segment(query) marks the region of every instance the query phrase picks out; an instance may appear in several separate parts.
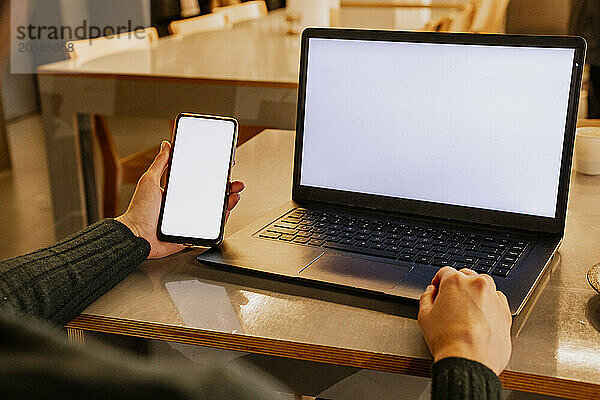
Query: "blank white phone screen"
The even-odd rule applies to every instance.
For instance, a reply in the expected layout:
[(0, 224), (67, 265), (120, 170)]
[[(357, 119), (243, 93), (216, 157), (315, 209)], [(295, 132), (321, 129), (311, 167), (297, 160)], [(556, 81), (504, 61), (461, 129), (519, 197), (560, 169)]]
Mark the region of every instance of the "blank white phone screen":
[(161, 230), (166, 235), (213, 240), (219, 236), (228, 178), (235, 126), (232, 121), (189, 117), (181, 117), (178, 122), (173, 152), (167, 192), (164, 207)]
[(301, 185), (548, 217), (555, 217), (561, 163), (574, 55), (574, 49), (410, 43), (349, 40), (310, 39), (307, 79), (301, 178)]

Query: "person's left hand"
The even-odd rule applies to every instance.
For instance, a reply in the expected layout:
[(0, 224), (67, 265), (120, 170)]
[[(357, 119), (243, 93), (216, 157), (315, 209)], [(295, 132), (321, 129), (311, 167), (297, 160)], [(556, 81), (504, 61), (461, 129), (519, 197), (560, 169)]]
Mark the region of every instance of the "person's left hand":
[[(167, 166), (171, 147), (170, 142), (164, 141), (161, 145), (160, 151), (149, 168), (139, 180), (134, 194), (126, 212), (115, 219), (128, 227), (135, 235), (143, 238), (150, 243), (151, 249), (148, 259), (165, 257), (185, 249), (185, 245), (159, 241), (156, 234), (163, 192), (160, 183), (161, 178)], [(244, 188), (244, 183), (237, 181), (230, 184), (230, 193), (227, 204), (227, 219), (231, 210), (236, 206), (240, 199), (240, 193)]]

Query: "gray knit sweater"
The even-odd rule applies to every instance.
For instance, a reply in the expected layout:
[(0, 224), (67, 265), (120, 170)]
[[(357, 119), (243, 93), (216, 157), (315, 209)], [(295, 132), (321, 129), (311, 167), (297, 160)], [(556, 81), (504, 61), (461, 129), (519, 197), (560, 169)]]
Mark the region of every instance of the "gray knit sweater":
[[(76, 347), (66, 342), (57, 329), (47, 324), (65, 324), (98, 298), (118, 283), (147, 258), (151, 247), (144, 239), (135, 237), (127, 227), (114, 220), (104, 220), (48, 248), (0, 262), (0, 398), (13, 399), (55, 398), (66, 399), (204, 399), (277, 399), (284, 388), (270, 377), (255, 375), (246, 368), (231, 366), (200, 371), (182, 371), (141, 362), (100, 346)], [(466, 359), (448, 358), (435, 363), (432, 370), (433, 380), (432, 391), (433, 399), (461, 400), (465, 399), (500, 400), (501, 385), (497, 376), (484, 365)]]

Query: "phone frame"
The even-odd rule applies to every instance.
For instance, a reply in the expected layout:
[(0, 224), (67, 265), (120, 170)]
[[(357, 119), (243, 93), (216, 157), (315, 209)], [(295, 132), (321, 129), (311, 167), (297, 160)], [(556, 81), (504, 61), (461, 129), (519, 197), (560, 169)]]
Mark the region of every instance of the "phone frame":
[[(170, 155), (166, 172), (166, 181), (161, 203), (160, 212), (157, 227), (157, 237), (160, 241), (190, 245), (194, 246), (215, 247), (222, 243), (224, 236), (224, 230), (227, 207), (227, 201), (230, 191), (230, 184), (231, 172), (233, 164), (239, 129), (239, 124), (236, 118), (219, 116), (190, 113), (179, 113), (176, 118), (172, 135), (172, 142)], [(171, 172), (171, 167), (175, 146), (180, 118), (195, 118), (209, 120), (217, 120), (233, 122), (234, 126), (234, 131), (229, 159), (229, 164), (226, 182), (225, 195), (223, 202), (221, 221), (218, 238), (214, 239), (207, 239), (192, 237), (177, 236), (164, 234), (161, 230), (164, 210)]]

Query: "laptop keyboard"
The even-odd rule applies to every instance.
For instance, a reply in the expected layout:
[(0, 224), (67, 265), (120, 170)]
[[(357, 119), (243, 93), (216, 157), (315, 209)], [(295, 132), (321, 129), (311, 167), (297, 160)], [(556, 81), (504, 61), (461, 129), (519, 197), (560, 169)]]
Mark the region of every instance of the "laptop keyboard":
[(257, 233), (260, 238), (276, 240), (283, 242), (329, 248), (417, 264), (437, 267), (450, 266), (459, 269), (468, 268), (480, 273), (486, 273), (500, 277), (507, 277), (517, 262), (524, 254), (530, 242), (504, 235), (500, 236), (467, 233), (449, 228), (437, 229), (411, 223), (398, 223), (369, 218), (356, 217), (300, 208), (296, 208), (285, 214)]

